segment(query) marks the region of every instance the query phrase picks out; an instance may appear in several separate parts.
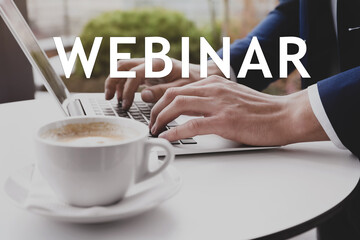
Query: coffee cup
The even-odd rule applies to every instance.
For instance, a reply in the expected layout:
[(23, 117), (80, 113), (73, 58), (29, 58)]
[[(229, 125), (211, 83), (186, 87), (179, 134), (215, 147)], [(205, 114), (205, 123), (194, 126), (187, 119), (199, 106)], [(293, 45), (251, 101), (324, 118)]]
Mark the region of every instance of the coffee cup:
[[(171, 144), (163, 139), (148, 139), (149, 130), (147, 126), (134, 120), (116, 117), (76, 117), (57, 121), (45, 125), (38, 130), (36, 136), (37, 165), (41, 174), (55, 193), (59, 197), (68, 204), (81, 207), (87, 207), (112, 204), (123, 199), (129, 189), (135, 184), (151, 178), (161, 173), (175, 159)], [(166, 155), (162, 165), (154, 171), (149, 170), (150, 151), (160, 147), (165, 151)]]

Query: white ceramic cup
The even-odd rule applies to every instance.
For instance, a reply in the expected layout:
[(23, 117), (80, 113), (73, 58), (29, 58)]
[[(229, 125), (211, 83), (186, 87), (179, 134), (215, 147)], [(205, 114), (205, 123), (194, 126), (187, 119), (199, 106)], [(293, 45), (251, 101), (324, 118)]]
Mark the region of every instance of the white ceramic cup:
[[(58, 121), (47, 124), (38, 130), (36, 136), (37, 162), (39, 170), (55, 193), (64, 201), (69, 204), (82, 207), (87, 207), (99, 205), (108, 205), (121, 200), (132, 185), (151, 178), (160, 173), (174, 160), (174, 155), (172, 147), (170, 143), (163, 139), (148, 139), (149, 130), (147, 126), (134, 120), (116, 117), (77, 117)], [(122, 141), (101, 145), (79, 146), (64, 142), (58, 142), (47, 139), (42, 135), (51, 129), (58, 128), (70, 124), (87, 123), (104, 122), (119, 125), (125, 132), (128, 131), (136, 132), (136, 136)], [(166, 156), (163, 163), (156, 171), (149, 171), (149, 158), (151, 149), (155, 147), (159, 147), (165, 150)]]

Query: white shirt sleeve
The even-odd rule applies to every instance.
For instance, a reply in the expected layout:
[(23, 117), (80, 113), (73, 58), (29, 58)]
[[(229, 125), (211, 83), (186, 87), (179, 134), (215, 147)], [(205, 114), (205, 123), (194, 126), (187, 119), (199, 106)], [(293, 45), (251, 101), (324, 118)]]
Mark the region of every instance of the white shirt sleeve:
[(337, 135), (326, 113), (322, 103), (321, 100), (319, 93), (317, 84), (315, 84), (309, 87), (308, 88), (308, 94), (311, 106), (314, 113), (317, 119), (329, 138), (338, 148), (342, 149), (346, 149), (346, 148), (341, 141)]

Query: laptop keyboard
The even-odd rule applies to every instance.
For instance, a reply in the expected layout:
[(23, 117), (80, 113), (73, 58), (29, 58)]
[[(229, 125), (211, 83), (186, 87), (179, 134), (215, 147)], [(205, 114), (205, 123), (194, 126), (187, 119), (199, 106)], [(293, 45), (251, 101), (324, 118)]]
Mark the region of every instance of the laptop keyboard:
[[(134, 101), (134, 103), (128, 111), (123, 110), (120, 103), (116, 101), (108, 101), (95, 98), (91, 98), (93, 99), (89, 99), (90, 102), (96, 115), (103, 116), (117, 116), (136, 120), (145, 124), (149, 126), (151, 110), (154, 104), (150, 104), (140, 101)], [(188, 138), (186, 139), (182, 139), (178, 141), (170, 142), (174, 145), (178, 145), (185, 144), (183, 145), (194, 144), (198, 143), (192, 138)], [(178, 126), (178, 123), (175, 121), (171, 121), (165, 128), (168, 129)], [(154, 137), (150, 133), (148, 137)]]

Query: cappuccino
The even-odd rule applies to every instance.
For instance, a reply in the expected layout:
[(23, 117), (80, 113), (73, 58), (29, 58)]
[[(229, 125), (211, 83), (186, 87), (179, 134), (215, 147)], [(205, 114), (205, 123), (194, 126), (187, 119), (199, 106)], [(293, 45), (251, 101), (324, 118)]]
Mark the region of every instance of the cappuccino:
[[(174, 159), (172, 145), (164, 139), (148, 139), (149, 130), (146, 125), (131, 119), (116, 117), (72, 117), (46, 124), (38, 130), (35, 138), (36, 142), (37, 160), (38, 169), (58, 197), (68, 204), (81, 207), (99, 206), (112, 204), (124, 198), (128, 190), (135, 184), (151, 178), (161, 173)], [(159, 148), (165, 151), (166, 155), (161, 166), (155, 170), (149, 168), (150, 157), (152, 152)]]
[(48, 130), (41, 135), (41, 138), (56, 142), (69, 143), (70, 145), (83, 146), (88, 146), (101, 145), (115, 143), (125, 141), (133, 138), (137, 136), (135, 132), (129, 129), (124, 130), (120, 125), (107, 122), (93, 122), (89, 123), (75, 123)]

